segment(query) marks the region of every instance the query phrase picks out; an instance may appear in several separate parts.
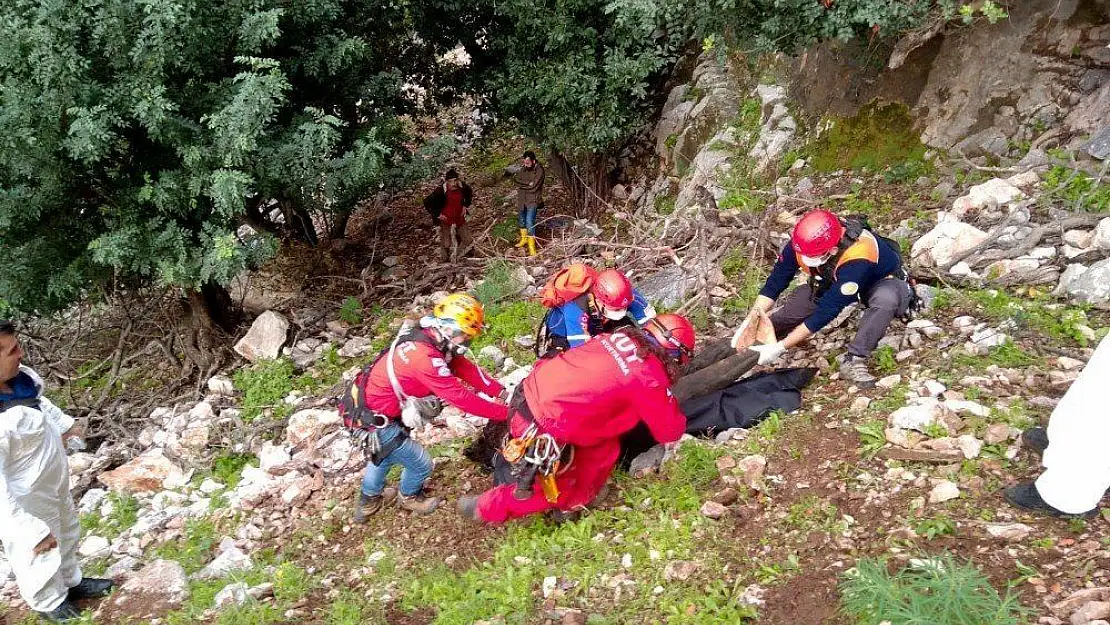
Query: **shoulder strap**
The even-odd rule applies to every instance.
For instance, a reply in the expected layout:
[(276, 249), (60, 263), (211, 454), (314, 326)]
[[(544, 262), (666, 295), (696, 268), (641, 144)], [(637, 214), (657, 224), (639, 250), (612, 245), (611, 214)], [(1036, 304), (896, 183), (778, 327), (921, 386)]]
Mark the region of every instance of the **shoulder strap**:
[(435, 347), (435, 342), (422, 331), (419, 327), (408, 329), (402, 327), (398, 334), (390, 346), (387, 353), (387, 372), (391, 385), (399, 403), (404, 404), (408, 397), (403, 391), (395, 372), (394, 359), (397, 346), (403, 343), (412, 342), (423, 343)]

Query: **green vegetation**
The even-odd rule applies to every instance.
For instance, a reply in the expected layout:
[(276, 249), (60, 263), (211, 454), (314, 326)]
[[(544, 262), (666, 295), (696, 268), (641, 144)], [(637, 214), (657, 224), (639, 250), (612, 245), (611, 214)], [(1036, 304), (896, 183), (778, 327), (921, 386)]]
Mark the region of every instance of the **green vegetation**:
[(749, 258), (750, 253), (745, 247), (735, 247), (721, 260), (721, 270), (728, 284), (737, 291), (736, 295), (724, 301), (723, 306), (727, 312), (742, 315), (746, 314), (758, 295), (763, 285), (766, 271), (763, 267), (751, 264)]
[[(307, 597), (316, 583), (305, 571), (288, 562), (273, 569), (259, 567), (249, 571), (238, 572), (218, 580), (195, 580), (190, 583), (190, 595), (185, 605), (165, 617), (166, 625), (189, 625), (205, 620), (212, 608), (216, 595), (229, 584), (242, 582), (252, 587), (268, 582), (274, 584), (274, 599), (273, 603), (248, 600), (244, 605), (227, 607), (221, 611), (215, 621), (216, 625), (269, 625), (285, 622), (284, 613)], [(360, 622), (376, 625), (385, 621), (368, 618), (374, 616), (368, 611), (363, 613), (368, 619)], [(349, 595), (344, 595), (335, 603), (350, 605)], [(352, 621), (337, 621), (327, 620), (328, 625), (347, 625)]]
[(942, 515), (937, 517), (925, 518), (919, 518), (914, 521), (911, 526), (915, 533), (923, 537), (929, 541), (939, 536), (949, 536), (955, 534), (956, 526), (954, 521), (946, 516)]
[(471, 349), (476, 353), (487, 345), (496, 345), (520, 364), (529, 364), (535, 360), (534, 352), (529, 348), (524, 348), (517, 344), (513, 339), (519, 336), (534, 336), (547, 310), (538, 302), (516, 301), (507, 305), (493, 308), (493, 314), (487, 313), (486, 319), (487, 329), (472, 342)]
[(886, 420), (869, 420), (865, 423), (855, 426), (856, 431), (860, 435), (861, 451), (861, 456), (868, 459), (873, 458), (886, 444), (885, 430), (886, 426)]
[(877, 371), (883, 374), (891, 374), (898, 370), (898, 364), (895, 358), (895, 349), (887, 344), (876, 349), (873, 355), (874, 366)]
[(1039, 360), (1008, 339), (1003, 344), (989, 348), (988, 353), (984, 356), (974, 356), (964, 353), (957, 354), (953, 359), (953, 363), (958, 366), (976, 370), (984, 370), (992, 365), (1007, 368), (1021, 368), (1038, 364)]
[(922, 168), (928, 165), (923, 162), (926, 148), (921, 142), (918, 133), (914, 132), (912, 119), (906, 106), (901, 104), (891, 104), (881, 105), (873, 103), (862, 108), (856, 116), (848, 119), (830, 119), (826, 130), (805, 149), (808, 163), (816, 170), (822, 172), (866, 167), (872, 171), (878, 171), (895, 164), (903, 171), (919, 166), (910, 163), (921, 163)]
[(518, 266), (506, 260), (499, 259), (491, 263), (487, 268), (482, 281), (474, 288), (473, 295), (482, 303), (487, 315), (495, 314), (501, 304), (517, 296), (526, 285), (517, 276)]
[(972, 623), (999, 625), (1021, 625), (1031, 613), (1020, 606), (1013, 595), (1000, 596), (983, 573), (973, 565), (959, 562), (948, 553), (925, 561), (923, 567), (903, 569), (891, 574), (886, 560), (864, 559), (845, 574), (840, 586), (842, 612), (861, 625), (879, 625), (883, 623), (928, 623), (932, 625), (964, 625)]
[(515, 244), (519, 239), (519, 224), (516, 216), (508, 216), (495, 223), (490, 233), (493, 238), (509, 243)]
[(835, 505), (815, 495), (807, 495), (790, 507), (783, 523), (789, 528), (803, 532), (824, 532), (832, 534), (845, 532), (846, 526)]
[[(612, 625), (655, 621), (664, 614), (667, 623), (682, 624), (742, 623), (756, 614), (737, 600), (743, 589), (720, 578), (721, 562), (699, 546), (705, 541), (723, 540), (715, 526), (696, 513), (701, 504), (700, 491), (718, 477), (714, 462), (719, 452), (704, 445), (685, 444), (675, 461), (665, 466), (661, 477), (638, 480), (618, 476), (617, 483), (624, 493), (626, 508), (594, 511), (575, 522), (553, 525), (540, 519), (509, 525), (491, 557), (460, 573), (443, 566), (434, 567), (403, 583), (402, 606), (407, 609), (430, 608), (437, 610), (436, 625), (465, 625), (499, 615), (507, 625), (535, 622), (537, 603), (534, 596), (546, 576), (556, 576), (560, 588), (568, 589), (562, 605), (578, 606), (590, 613), (588, 623)], [(629, 559), (635, 568), (637, 584), (624, 589), (620, 602), (596, 610), (593, 595)], [(701, 565), (688, 580), (666, 580), (663, 575), (668, 561), (696, 559)]]
[(179, 562), (188, 574), (192, 574), (203, 568), (212, 558), (213, 552), (219, 541), (219, 534), (213, 520), (206, 518), (187, 520), (182, 536), (158, 546), (153, 550), (155, 557)]
[(1050, 202), (1056, 201), (1066, 203), (1068, 209), (1102, 213), (1110, 211), (1110, 185), (1096, 180), (1084, 172), (1070, 169), (1061, 165), (1056, 165), (1044, 176), (1044, 189), (1048, 192), (1041, 201)]
[[(296, 378), (293, 382), (293, 386), (310, 394), (317, 394), (325, 391), (341, 381), (343, 373), (352, 366), (353, 360), (340, 357), (337, 348), (333, 345), (328, 345), (321, 353), (319, 359), (312, 365), (310, 369)], [(375, 357), (380, 350), (372, 346), (371, 353)]]
[(363, 309), (360, 301), (354, 297), (346, 297), (339, 310), (339, 318), (343, 321), (351, 325), (356, 325), (362, 322), (363, 318)]
[(657, 213), (663, 215), (669, 215), (674, 212), (676, 205), (676, 197), (673, 195), (659, 195), (654, 198), (654, 208)]
[(973, 306), (981, 314), (998, 321), (1012, 320), (1020, 328), (1028, 328), (1056, 340), (1074, 343), (1086, 347), (1090, 341), (1080, 327), (1089, 325), (1087, 306), (1065, 306), (1052, 302), (1046, 295), (1034, 293), (1027, 297), (1017, 297), (1001, 289), (967, 290), (944, 289), (937, 294), (943, 294), (947, 303), (960, 305), (963, 310)]
[(138, 502), (133, 496), (111, 492), (107, 496), (106, 500), (111, 506), (111, 512), (106, 516), (101, 516), (99, 512), (92, 512), (80, 515), (80, 523), (83, 535), (98, 535), (111, 541), (130, 528), (137, 522), (139, 506)]
[(243, 394), (241, 418), (247, 422), (251, 422), (269, 410), (274, 417), (283, 418), (291, 414), (293, 407), (283, 401), (292, 389), (295, 370), (292, 360), (285, 358), (259, 361), (249, 368), (237, 370), (233, 378), (234, 387)]
[(242, 470), (247, 466), (258, 466), (258, 457), (252, 454), (242, 454), (228, 453), (214, 458), (211, 473), (211, 477), (226, 486), (229, 490), (237, 487), (242, 478)]

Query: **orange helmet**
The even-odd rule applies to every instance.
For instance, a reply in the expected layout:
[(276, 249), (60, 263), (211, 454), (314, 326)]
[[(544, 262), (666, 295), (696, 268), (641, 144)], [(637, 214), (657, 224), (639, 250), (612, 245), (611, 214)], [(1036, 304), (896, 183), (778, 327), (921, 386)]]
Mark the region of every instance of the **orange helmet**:
[(691, 322), (684, 316), (673, 314), (661, 314), (647, 321), (643, 328), (657, 343), (680, 362), (685, 363), (693, 353), (695, 342), (695, 330)]

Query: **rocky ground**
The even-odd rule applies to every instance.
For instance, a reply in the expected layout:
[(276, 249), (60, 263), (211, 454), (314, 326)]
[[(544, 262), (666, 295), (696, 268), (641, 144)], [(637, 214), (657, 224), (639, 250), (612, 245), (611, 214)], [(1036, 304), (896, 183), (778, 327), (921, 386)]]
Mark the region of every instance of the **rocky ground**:
[[(510, 247), (516, 229), (504, 169), (520, 146), (510, 141), (468, 156), (463, 167), (477, 188), (475, 257), (438, 266), (417, 193), (368, 210), (352, 224), (356, 237), (296, 276), (299, 284), (283, 300), (260, 286), (286, 269), (278, 262), (260, 272), (242, 294), (268, 306), (234, 347), (245, 362), (208, 380), (204, 401), (157, 407), (127, 442), (113, 440), (70, 458), (85, 533), (80, 550), (86, 569), (121, 581), (117, 594), (88, 608), (95, 623), (438, 623), (765, 623), (775, 625), (867, 622), (844, 609), (845, 583), (876, 557), (891, 571), (974, 564), (1000, 595), (1011, 595), (1030, 611), (1023, 622), (1079, 625), (1110, 616), (1110, 535), (1104, 515), (1088, 521), (1045, 520), (1016, 512), (1001, 501), (1001, 488), (1037, 473), (1038, 458), (1019, 444), (1021, 429), (1044, 421), (1105, 332), (1110, 286), (1110, 191), (1068, 154), (1031, 149), (1019, 158), (991, 164), (935, 153), (880, 170), (819, 169), (799, 144), (784, 90), (768, 85), (729, 91), (728, 77), (702, 65), (691, 88), (674, 92), (654, 143), (673, 160), (690, 158), (693, 168), (666, 161), (658, 171), (629, 175), (610, 214), (593, 221), (570, 219), (559, 189), (552, 190), (542, 256), (527, 260)], [(862, 215), (903, 245), (930, 306), (911, 322), (896, 321), (872, 363), (882, 378), (876, 389), (861, 390), (839, 380), (834, 359), (852, 337), (857, 312), (849, 312), (784, 364), (820, 367), (796, 414), (772, 414), (752, 430), (728, 430), (709, 440), (684, 440), (659, 462), (614, 477), (610, 495), (578, 521), (556, 525), (541, 519), (488, 529), (459, 520), (452, 504), (490, 481), (460, 453), (483, 420), (451, 411), (415, 436), (432, 449), (437, 468), (429, 488), (449, 503), (427, 518), (388, 508), (363, 527), (349, 523), (363, 461), (343, 430), (333, 402), (345, 383), (388, 342), (403, 315), (425, 308), (444, 290), (473, 289), (488, 305), (490, 328), (474, 351), (511, 386), (527, 375), (534, 327), (543, 311), (528, 299), (547, 276), (570, 258), (588, 256), (628, 269), (647, 296), (667, 308), (691, 312), (703, 337), (729, 336), (794, 220), (814, 205)], [(0, 561), (8, 621), (26, 617), (5, 563)], [(725, 129), (700, 127), (709, 116), (730, 120)], [(350, 287), (346, 299), (332, 296), (341, 281)]]

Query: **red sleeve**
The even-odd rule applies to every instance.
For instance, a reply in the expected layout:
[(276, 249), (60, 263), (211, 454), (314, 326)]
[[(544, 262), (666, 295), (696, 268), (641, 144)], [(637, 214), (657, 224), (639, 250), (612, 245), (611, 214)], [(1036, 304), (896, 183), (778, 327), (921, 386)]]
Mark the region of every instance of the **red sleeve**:
[(469, 384), (478, 391), (494, 397), (499, 396), (504, 389), (499, 382), (473, 362), (463, 356), (457, 356), (450, 362), (450, 367), (456, 376)]
[(442, 357), (423, 355), (421, 366), (414, 367), (414, 374), (430, 392), (446, 402), (467, 413), (497, 421), (507, 420), (508, 410), (506, 405), (495, 403), (484, 399), (463, 386)]
[(677, 400), (668, 387), (654, 383), (649, 383), (645, 389), (641, 413), (641, 417), (658, 443), (669, 443), (679, 440), (685, 432), (687, 420), (680, 408)]

